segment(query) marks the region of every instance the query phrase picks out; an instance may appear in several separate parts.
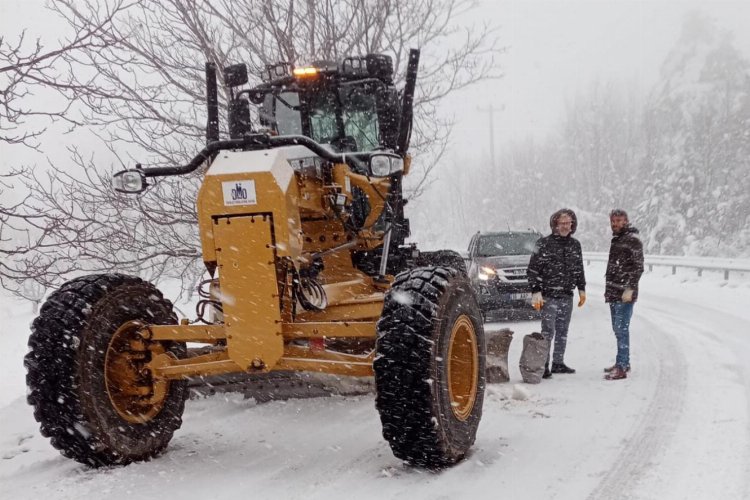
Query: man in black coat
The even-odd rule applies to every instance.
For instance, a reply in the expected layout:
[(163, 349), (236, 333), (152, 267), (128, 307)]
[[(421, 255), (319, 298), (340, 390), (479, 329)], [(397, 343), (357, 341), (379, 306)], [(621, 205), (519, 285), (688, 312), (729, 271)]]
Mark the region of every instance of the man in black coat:
[(577, 217), (571, 209), (561, 209), (553, 214), (550, 219), (552, 234), (538, 240), (529, 262), (527, 273), (532, 293), (532, 305), (542, 313), (542, 333), (550, 342), (554, 341), (552, 368), (547, 364), (545, 368), (544, 378), (549, 378), (552, 373), (575, 373), (575, 370), (567, 366), (564, 361), (568, 330), (572, 312), (574, 288), (578, 287), (579, 297), (578, 307), (582, 307), (586, 300), (584, 271), (581, 246), (578, 240), (572, 237), (577, 228)]
[(638, 230), (630, 225), (627, 213), (620, 209), (614, 209), (610, 214), (610, 223), (613, 234), (605, 277), (606, 281), (605, 292), (605, 302), (609, 303), (612, 325), (617, 341), (617, 353), (615, 365), (605, 369), (605, 378), (609, 380), (617, 380), (626, 378), (630, 368), (629, 337), (629, 327), (635, 303), (638, 297), (638, 284), (644, 269), (643, 247), (638, 234)]

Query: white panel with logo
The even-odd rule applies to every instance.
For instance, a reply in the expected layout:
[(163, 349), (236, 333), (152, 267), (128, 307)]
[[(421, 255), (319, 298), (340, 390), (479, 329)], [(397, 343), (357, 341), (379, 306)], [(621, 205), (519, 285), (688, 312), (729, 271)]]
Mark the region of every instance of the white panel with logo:
[(255, 185), (255, 180), (237, 180), (239, 181), (222, 182), (223, 196), (225, 206), (252, 205), (257, 204)]

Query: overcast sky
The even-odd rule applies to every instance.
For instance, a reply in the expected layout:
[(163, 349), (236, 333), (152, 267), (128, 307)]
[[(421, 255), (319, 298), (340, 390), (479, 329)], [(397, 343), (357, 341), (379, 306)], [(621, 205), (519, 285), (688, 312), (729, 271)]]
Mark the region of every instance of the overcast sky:
[[(506, 77), (499, 81), (487, 82), (452, 97), (446, 104), (446, 112), (454, 114), (457, 121), (451, 155), (457, 158), (480, 151), (487, 156), (489, 151), (488, 114), (478, 110), (492, 104), (495, 108), (495, 137), (497, 149), (508, 139), (519, 139), (531, 134), (540, 137), (553, 128), (564, 106), (565, 100), (594, 80), (623, 79), (647, 89), (655, 82), (662, 61), (679, 36), (682, 19), (689, 10), (700, 9), (715, 17), (719, 25), (734, 32), (740, 48), (750, 55), (750, 0), (714, 1), (676, 0), (484, 0), (467, 16), (474, 22), (487, 21), (498, 26), (502, 45), (507, 46), (507, 52), (498, 61)], [(0, 0), (0, 29), (6, 36), (27, 28), (29, 35), (43, 34), (47, 39), (59, 36), (60, 28), (53, 23), (53, 16), (40, 11), (44, 0)], [(3, 164), (17, 155), (3, 147)]]
[(472, 152), (479, 148), (485, 156), (489, 152), (488, 113), (477, 110), (492, 103), (498, 110), (495, 115), (495, 136), (497, 150), (507, 140), (518, 139), (531, 135), (541, 137), (554, 128), (567, 99), (596, 79), (606, 81), (613, 79), (623, 80), (648, 90), (655, 82), (662, 62), (679, 37), (683, 16), (691, 10), (701, 10), (715, 18), (719, 26), (735, 33), (738, 47), (750, 56), (750, 0), (715, 1), (675, 0), (556, 0), (484, 0), (472, 17), (499, 25), (502, 44), (507, 46), (507, 52), (499, 61), (506, 76), (500, 81), (488, 82), (454, 97), (449, 104), (457, 121), (453, 137), (457, 159), (465, 155), (464, 144), (471, 144)]

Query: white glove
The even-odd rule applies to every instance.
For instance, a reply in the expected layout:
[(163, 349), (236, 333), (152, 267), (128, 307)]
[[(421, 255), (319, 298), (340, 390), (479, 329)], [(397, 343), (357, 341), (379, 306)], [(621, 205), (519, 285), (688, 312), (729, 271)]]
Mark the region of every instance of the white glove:
[(622, 302), (627, 303), (628, 303), (632, 302), (634, 290), (628, 288), (627, 290), (626, 288), (622, 295)]
[(539, 312), (544, 304), (544, 301), (541, 292), (534, 292), (532, 295), (532, 307)]

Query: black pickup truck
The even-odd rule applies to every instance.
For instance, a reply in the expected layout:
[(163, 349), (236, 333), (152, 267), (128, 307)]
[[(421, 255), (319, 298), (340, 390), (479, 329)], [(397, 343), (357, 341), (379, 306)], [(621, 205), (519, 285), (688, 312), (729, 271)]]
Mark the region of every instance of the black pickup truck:
[(532, 229), (527, 231), (479, 232), (474, 235), (470, 242), (466, 259), (468, 274), (478, 299), (480, 307), (487, 321), (500, 316), (504, 317), (521, 315), (531, 318), (538, 316), (531, 306), (531, 294), (526, 273), (528, 264), (536, 242), (542, 235)]

